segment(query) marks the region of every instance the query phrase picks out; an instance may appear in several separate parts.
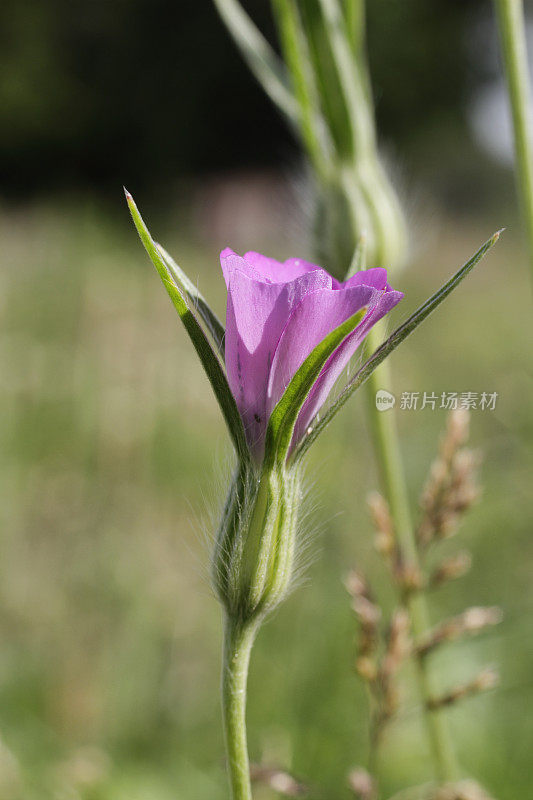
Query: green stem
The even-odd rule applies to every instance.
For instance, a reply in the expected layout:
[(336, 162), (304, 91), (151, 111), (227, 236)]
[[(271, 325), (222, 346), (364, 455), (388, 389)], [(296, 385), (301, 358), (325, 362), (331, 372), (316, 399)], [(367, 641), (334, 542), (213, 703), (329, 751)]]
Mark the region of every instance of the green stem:
[(365, 11), (364, 0), (344, 0), (343, 4), (347, 36), (355, 56), (356, 57), (363, 53), (364, 48), (365, 28)]
[[(391, 382), (388, 362), (384, 363), (373, 372), (366, 385), (376, 454), (384, 492), (388, 501), (401, 555), (405, 562), (419, 570), (420, 562), (411, 516), (404, 470), (401, 455), (395, 417), (392, 411), (378, 411), (375, 402), (376, 393), (380, 388), (390, 392)], [(453, 781), (457, 774), (457, 764), (450, 732), (445, 719), (440, 711), (430, 711), (426, 705), (435, 695), (432, 678), (426, 659), (416, 658), (417, 678), (421, 697), (424, 707), (428, 733), (435, 764), (436, 775), (441, 782)], [(422, 638), (429, 628), (429, 615), (425, 595), (421, 592), (410, 594), (407, 599), (407, 607), (415, 640)], [(379, 345), (381, 333), (374, 328), (366, 339), (371, 352)]]
[(525, 27), (524, 12), (522, 0), (495, 0), (495, 5), (500, 35), (503, 62), (512, 115), (514, 139), (516, 184), (527, 236), (530, 266), (533, 279), (533, 168), (530, 131), (531, 115), (530, 92)]
[(296, 0), (272, 0), (272, 5), (279, 31), (279, 36), (284, 60), (291, 77), (292, 89), (299, 108), (299, 128), (303, 146), (320, 181), (328, 181), (331, 170), (328, 157), (329, 141), (327, 149), (323, 140), (324, 124), (319, 106), (317, 102), (317, 87), (311, 67), (307, 41), (303, 28), (299, 9)]
[(222, 677), (222, 695), (223, 717), (229, 781), (233, 800), (252, 800), (246, 729), (246, 702), (247, 678), (251, 651), (258, 628), (257, 622), (247, 623), (225, 617)]

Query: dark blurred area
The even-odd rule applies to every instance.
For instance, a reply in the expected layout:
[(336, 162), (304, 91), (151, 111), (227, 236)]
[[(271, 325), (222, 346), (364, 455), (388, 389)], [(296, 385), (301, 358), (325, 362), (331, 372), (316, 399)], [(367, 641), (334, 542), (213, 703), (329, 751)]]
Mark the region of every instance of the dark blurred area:
[[(209, 0), (94, 0), (88, 3), (77, 0), (26, 0), (4, 0), (0, 9), (0, 141), (1, 191), (5, 197), (22, 199), (59, 190), (82, 189), (105, 193), (124, 182), (156, 192), (179, 180), (215, 172), (269, 166), (294, 157), (297, 151), (283, 122), (249, 74)], [(487, 6), (479, 0), (375, 0), (368, 4), (368, 40), (380, 133), (404, 154), (428, 145), (432, 133), (465, 129), (465, 100), (484, 78), (485, 67), (469, 48), (473, 22)], [(268, 0), (249, 0), (244, 5), (272, 43), (276, 41)]]

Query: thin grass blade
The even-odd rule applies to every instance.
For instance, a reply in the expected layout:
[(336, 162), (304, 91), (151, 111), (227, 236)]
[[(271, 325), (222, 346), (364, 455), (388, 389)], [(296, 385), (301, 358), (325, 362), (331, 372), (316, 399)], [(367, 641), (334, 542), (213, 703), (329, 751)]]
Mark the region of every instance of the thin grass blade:
[(284, 67), (281, 61), (257, 27), (237, 0), (213, 0), (218, 12), (253, 74), (271, 99), (293, 124), (298, 124), (298, 109), (287, 80)]
[(307, 42), (296, 0), (272, 0), (272, 6), (278, 26), (283, 55), (289, 71), (294, 95), (298, 104), (299, 128), (304, 146), (315, 169), (322, 180), (326, 179), (330, 171), (328, 152), (331, 146), (325, 121), (322, 117), (317, 95), (317, 88)]
[(310, 426), (310, 431), (295, 450), (293, 456), (295, 460), (302, 457), (316, 438), (325, 428), (355, 391), (362, 385), (379, 365), (440, 305), (472, 270), (488, 251), (496, 244), (503, 230), (500, 230), (484, 243), (474, 255), (433, 295), (422, 305), (414, 313), (407, 321), (397, 328), (381, 346), (376, 350), (356, 373), (332, 404), (323, 415), (320, 420)]
[(319, 0), (323, 15), (333, 57), (338, 74), (339, 82), (344, 98), (345, 106), (351, 128), (352, 139), (355, 155), (363, 156), (369, 149), (373, 151), (376, 145), (371, 106), (369, 101), (367, 76), (361, 75), (362, 59), (356, 59), (352, 51), (346, 28), (345, 22), (341, 8), (337, 0)]

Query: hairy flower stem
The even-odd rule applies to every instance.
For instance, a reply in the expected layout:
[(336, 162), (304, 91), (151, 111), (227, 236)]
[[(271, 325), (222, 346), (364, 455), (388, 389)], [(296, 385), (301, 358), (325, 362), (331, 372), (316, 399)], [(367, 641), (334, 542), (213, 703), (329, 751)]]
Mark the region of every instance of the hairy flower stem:
[(222, 694), (223, 718), (226, 748), (228, 774), (233, 800), (248, 800), (252, 799), (246, 729), (246, 690), (250, 655), (258, 628), (257, 621), (244, 623), (240, 620), (230, 619), (227, 615), (225, 619), (222, 676)]
[(268, 468), (264, 462), (260, 469), (249, 462), (240, 462), (233, 477), (216, 540), (213, 556), (213, 584), (224, 610), (224, 641), (221, 691), (228, 774), (233, 800), (252, 800), (246, 733), (246, 705), (247, 679), (251, 650), (258, 630), (267, 615), (283, 601), (289, 590), (293, 571), (298, 509), (301, 497), (299, 468), (274, 463)]
[(494, 0), (500, 35), (502, 56), (512, 116), (514, 139), (516, 183), (527, 237), (531, 274), (533, 280), (533, 165), (530, 130), (531, 118), (530, 89), (527, 54), (523, 0)]
[[(397, 545), (404, 561), (415, 569), (419, 570), (419, 557), (412, 523), (405, 476), (395, 418), (392, 411), (378, 411), (375, 402), (376, 393), (380, 388), (390, 391), (391, 383), (388, 363), (384, 362), (371, 376), (366, 385), (376, 455), (384, 493), (388, 501), (397, 539)], [(416, 657), (417, 677), (420, 695), (423, 703), (428, 733), (438, 779), (443, 783), (455, 779), (457, 772), (456, 758), (450, 732), (442, 713), (430, 710), (428, 706), (435, 693), (427, 662), (424, 658)], [(421, 639), (429, 628), (429, 615), (425, 595), (421, 591), (408, 593), (406, 601), (414, 639)], [(380, 343), (380, 331), (374, 328), (367, 339), (370, 350), (374, 350)]]

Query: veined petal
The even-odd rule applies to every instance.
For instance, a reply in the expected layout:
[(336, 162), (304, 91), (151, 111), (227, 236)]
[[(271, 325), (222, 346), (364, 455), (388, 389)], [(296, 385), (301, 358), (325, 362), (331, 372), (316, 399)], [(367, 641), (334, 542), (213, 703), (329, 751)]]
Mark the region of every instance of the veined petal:
[(322, 270), (307, 273), (288, 283), (269, 283), (255, 279), (234, 266), (230, 261), (225, 346), (225, 352), (228, 381), (243, 421), (249, 446), (257, 457), (261, 455), (268, 418), (267, 413), (267, 391), (270, 368), (278, 342), (292, 310), (309, 294), (331, 285), (331, 278)]
[(242, 257), (237, 254), (230, 248), (225, 248), (220, 254), (220, 261), (225, 282), (228, 289), (230, 285), (233, 274), (237, 270), (251, 278), (259, 281), (263, 280), (261, 274), (249, 263)]
[(360, 271), (356, 273), (345, 282), (334, 281), (334, 288), (340, 289), (344, 289), (360, 285), (365, 285), (381, 290), (390, 288), (387, 283), (387, 270), (384, 268), (372, 268), (366, 270)]
[(368, 312), (361, 322), (337, 349), (326, 363), (320, 375), (301, 410), (295, 429), (293, 437), (293, 443), (297, 443), (305, 432), (313, 418), (322, 406), (337, 380), (372, 327), (394, 307), (403, 297), (403, 292), (391, 290), (379, 292), (370, 302)]
[(302, 259), (298, 258), (291, 258), (283, 262), (278, 261), (253, 251), (245, 253), (244, 258), (251, 268), (262, 275), (263, 279), (276, 283), (283, 283), (291, 281), (307, 273), (319, 270), (326, 272), (318, 266)]
[(255, 459), (260, 460), (264, 454), (265, 436), (271, 414), (303, 362), (328, 335), (360, 311), (364, 316), (361, 322), (347, 334), (327, 361), (303, 405), (293, 435), (293, 445), (298, 442), (357, 348), (373, 325), (404, 296), (389, 287), (386, 269), (375, 268), (358, 272), (343, 283), (334, 279), (324, 270), (302, 259), (289, 259), (282, 263), (252, 251), (241, 257), (229, 248), (221, 252), (221, 262), (228, 290), (227, 324), (225, 346), (228, 381), (244, 424), (247, 441)]

